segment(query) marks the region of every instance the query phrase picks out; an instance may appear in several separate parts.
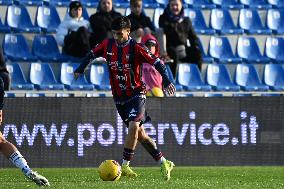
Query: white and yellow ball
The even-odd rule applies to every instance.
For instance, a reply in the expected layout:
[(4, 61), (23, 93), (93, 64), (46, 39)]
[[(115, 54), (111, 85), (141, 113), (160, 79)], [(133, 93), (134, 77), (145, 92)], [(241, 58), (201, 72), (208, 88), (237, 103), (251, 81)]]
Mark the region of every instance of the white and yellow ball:
[(104, 181), (115, 181), (119, 180), (119, 179), (121, 175), (121, 167), (117, 161), (113, 160), (106, 160), (102, 162), (99, 167), (98, 170), (100, 178)]

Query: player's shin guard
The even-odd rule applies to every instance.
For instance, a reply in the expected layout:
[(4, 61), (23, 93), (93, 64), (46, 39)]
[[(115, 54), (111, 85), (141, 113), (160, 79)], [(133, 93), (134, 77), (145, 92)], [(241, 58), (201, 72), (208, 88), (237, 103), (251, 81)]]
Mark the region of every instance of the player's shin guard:
[(163, 156), (162, 152), (158, 149), (155, 143), (152, 139), (149, 138), (148, 140), (142, 141), (141, 142), (142, 145), (151, 156), (157, 161), (159, 161), (162, 156), (163, 158)]

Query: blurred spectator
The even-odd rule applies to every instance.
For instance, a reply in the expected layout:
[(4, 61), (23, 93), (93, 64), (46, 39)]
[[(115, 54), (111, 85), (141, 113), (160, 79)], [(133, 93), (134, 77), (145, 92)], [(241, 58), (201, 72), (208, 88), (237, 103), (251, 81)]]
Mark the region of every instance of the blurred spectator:
[(159, 25), (163, 30), (166, 37), (166, 49), (169, 57), (173, 59), (174, 63), (170, 65), (172, 71), (175, 77), (176, 71), (177, 63), (186, 62), (198, 64), (199, 69), (201, 69), (202, 60), (201, 51), (200, 53), (198, 38), (195, 32), (191, 22), (189, 18), (184, 16), (184, 11), (183, 6), (181, 0), (169, 0), (169, 2), (163, 13), (159, 19)]
[(143, 7), (142, 0), (130, 0), (130, 6), (131, 12), (128, 16), (131, 22), (131, 37), (135, 39), (137, 42), (141, 42), (141, 38), (143, 37), (144, 33), (145, 35), (155, 31), (155, 29), (154, 25), (151, 20), (150, 17), (146, 16), (145, 12), (143, 11)]
[[(146, 84), (147, 96), (153, 96), (160, 97), (164, 97), (164, 95), (162, 87), (162, 77), (158, 71), (151, 65), (147, 63), (143, 63), (143, 71), (142, 78), (145, 84)], [(142, 38), (141, 43), (145, 45), (149, 50), (149, 51), (157, 57), (160, 57), (159, 52), (159, 45), (156, 39), (153, 35), (149, 34), (142, 36)]]
[(64, 19), (59, 26), (56, 35), (56, 39), (58, 44), (63, 47), (63, 52), (69, 55), (76, 57), (84, 57), (89, 50), (91, 49), (89, 39), (90, 41), (90, 26), (89, 21), (84, 19), (82, 15), (83, 7), (80, 1), (72, 1), (69, 5), (69, 14), (66, 15)]
[(111, 24), (114, 19), (121, 16), (121, 14), (113, 9), (113, 4), (112, 0), (100, 0), (100, 1), (97, 8), (97, 12), (94, 14), (90, 16), (90, 23), (93, 33), (92, 33), (90, 42), (92, 47), (93, 47), (104, 40), (105, 38), (110, 37), (112, 36), (111, 31)]
[(4, 91), (9, 90), (10, 86), (10, 78), (8, 70), (7, 70), (5, 61), (3, 53), (2, 47), (0, 47), (0, 79), (1, 77), (4, 83), (4, 90), (6, 90)]

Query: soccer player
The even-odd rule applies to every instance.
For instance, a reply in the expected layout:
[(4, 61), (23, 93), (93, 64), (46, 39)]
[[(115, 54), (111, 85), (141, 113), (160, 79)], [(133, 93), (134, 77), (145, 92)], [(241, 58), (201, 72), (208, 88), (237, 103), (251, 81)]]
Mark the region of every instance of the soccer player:
[(146, 62), (154, 66), (158, 70), (162, 77), (165, 92), (172, 96), (175, 92), (175, 86), (170, 81), (166, 73), (166, 69), (164, 65), (160, 63), (160, 59), (155, 56), (144, 46), (137, 43), (129, 36), (131, 25), (130, 21), (127, 17), (123, 16), (115, 19), (112, 23), (112, 30), (113, 38), (105, 40), (90, 51), (80, 65), (74, 72), (75, 80), (84, 72), (85, 68), (98, 57), (103, 57), (106, 61), (109, 67), (110, 79), (114, 101), (119, 114), (124, 122), (128, 127), (128, 134), (125, 141), (124, 146), (122, 168), (122, 176), (135, 177), (138, 175), (129, 166), (130, 161), (133, 157), (137, 142), (139, 141), (142, 145), (155, 160), (161, 163), (161, 172), (165, 180), (170, 180), (170, 174), (174, 166), (174, 163), (164, 158), (162, 152), (157, 147), (155, 143), (146, 133), (142, 124), (150, 120), (150, 118), (145, 111), (146, 97), (145, 95), (146, 91), (145, 85), (142, 80), (142, 63)]
[[(42, 186), (48, 186), (50, 185), (47, 179), (41, 175), (36, 172), (33, 171), (28, 165), (26, 160), (25, 159), (14, 145), (6, 140), (0, 131), (0, 152), (5, 156), (18, 168), (23, 172), (26, 177), (36, 183), (37, 185)], [(2, 48), (0, 48), (0, 125), (1, 125), (3, 117), (2, 111), (4, 104), (4, 87), (5, 86), (5, 89), (10, 88), (6, 85), (9, 85), (9, 82), (5, 82), (5, 85), (4, 85), (4, 81), (6, 81), (9, 79), (5, 77), (9, 75), (1, 74), (5, 72), (8, 73), (8, 72), (5, 65), (4, 58), (2, 52)]]

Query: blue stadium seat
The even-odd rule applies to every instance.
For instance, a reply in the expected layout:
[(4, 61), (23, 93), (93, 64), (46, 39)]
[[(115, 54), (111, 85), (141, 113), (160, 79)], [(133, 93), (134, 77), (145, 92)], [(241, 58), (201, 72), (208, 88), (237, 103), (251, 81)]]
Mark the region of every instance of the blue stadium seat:
[(2, 47), (3, 47), (3, 51), (5, 56), (9, 59), (13, 61), (36, 61), (37, 59), (30, 51), (26, 40), (24, 36), (21, 34), (5, 34)]
[(65, 85), (65, 89), (66, 88), (70, 90), (93, 90), (94, 88), (95, 87), (91, 84), (87, 82), (85, 75), (81, 75), (76, 81), (74, 78), (74, 70), (80, 65), (76, 63), (62, 63), (61, 66), (61, 74), (60, 79), (61, 83)]
[(259, 76), (255, 68), (252, 64), (238, 64), (236, 68), (235, 75), (235, 82), (240, 86), (242, 90), (247, 91), (266, 91), (270, 88), (266, 85), (265, 85), (260, 81)]
[[(157, 4), (156, 0), (143, 0), (143, 7), (146, 8), (152, 9), (155, 8), (160, 7), (159, 4)], [(116, 0), (116, 4), (119, 3), (119, 6), (115, 5), (118, 7), (121, 7), (128, 8), (130, 3), (130, 0)], [(168, 3), (166, 2), (165, 2), (166, 4)]]
[(211, 1), (215, 4), (217, 8), (232, 9), (240, 9), (244, 7), (244, 6), (240, 4), (238, 0), (213, 0)]
[(59, 25), (61, 21), (60, 22), (60, 18), (56, 9), (53, 5), (45, 6), (47, 5), (41, 5), (37, 7), (37, 9), (35, 19), (35, 26), (39, 27), (43, 32), (56, 32)]
[(40, 29), (32, 24), (30, 16), (24, 4), (12, 4), (7, 7), (6, 15), (5, 20), (5, 25), (9, 26), (13, 32), (21, 32), (36, 33), (40, 31)]
[(9, 33), (10, 31), (10, 27), (8, 26), (3, 24), (0, 18), (0, 32), (3, 33)]
[(159, 28), (159, 19), (160, 15), (162, 15), (164, 11), (164, 8), (157, 7), (159, 8), (155, 8), (154, 11), (153, 16), (153, 20), (152, 18), (155, 27), (158, 28)]
[(276, 91), (284, 91), (284, 69), (282, 65), (278, 64), (266, 64), (264, 70), (264, 74), (263, 79), (265, 84), (268, 85), (271, 90)]
[[(20, 4), (21, 3), (25, 5), (32, 6), (36, 6), (42, 4), (42, 0), (20, 0)], [(14, 1), (15, 3), (15, 0)]]
[(262, 23), (259, 15), (256, 9), (241, 9), (239, 15), (238, 26), (243, 29), (244, 29), (245, 33), (250, 34), (271, 34), (272, 32), (272, 31), (265, 27), (264, 27)]
[(50, 4), (52, 4), (56, 6), (63, 6), (65, 7), (69, 6), (70, 2), (70, 0), (49, 0)]
[(230, 74), (225, 65), (221, 64), (209, 64), (207, 67), (206, 78), (206, 82), (210, 85), (211, 85), (214, 90), (219, 91), (238, 91), (240, 90), (240, 86), (237, 85), (232, 82)]
[(167, 6), (168, 2), (168, 0), (156, 0), (156, 3), (158, 3), (158, 7), (162, 7), (165, 8)]
[(284, 34), (284, 9), (270, 9), (267, 11), (267, 15), (266, 24), (269, 29), (271, 29), (274, 34)]
[(213, 57), (216, 62), (225, 63), (239, 63), (243, 60), (239, 57), (236, 57), (233, 52), (229, 41), (227, 37), (216, 37), (212, 36), (210, 40), (209, 45), (208, 54), (212, 57)]
[(34, 87), (40, 90), (62, 90), (64, 89), (64, 85), (57, 82), (56, 80), (53, 72), (52, 69), (48, 63), (31, 63), (30, 70), (30, 78), (31, 82), (36, 86)]
[(11, 78), (11, 90), (32, 90), (34, 89), (34, 85), (28, 82), (25, 77), (23, 73), (22, 69), (18, 63), (7, 63), (7, 70), (9, 71)]
[(10, 5), (12, 2), (12, 0), (0, 0), (0, 5)]
[(230, 14), (228, 10), (226, 9), (213, 9), (211, 10), (210, 23), (210, 27), (214, 29), (218, 34), (241, 34), (245, 31), (243, 29), (239, 28), (236, 27)]
[(266, 0), (240, 0), (240, 3), (244, 5), (246, 9), (247, 7), (251, 8), (266, 9), (271, 8), (271, 5), (266, 2)]
[(267, 0), (270, 5), (271, 3), (272, 7), (277, 8), (284, 8), (284, 1), (282, 0)]
[(237, 47), (237, 55), (243, 59), (243, 61), (247, 62), (248, 63), (267, 63), (270, 61), (268, 57), (264, 56), (261, 54), (255, 38), (242, 36), (238, 38)]
[(45, 35), (39, 34), (41, 35), (35, 35), (33, 40), (32, 49), (32, 53), (39, 59), (44, 62), (51, 62), (53, 61), (58, 62), (62, 62), (67, 61), (70, 59), (68, 57), (61, 54), (57, 45), (57, 43), (53, 35)]
[(208, 56), (205, 52), (202, 44), (199, 38), (198, 40), (199, 44), (199, 48), (201, 52), (202, 56), (202, 58), (203, 62), (208, 63), (212, 63), (214, 60), (212, 57)]
[(103, 64), (93, 64), (91, 67), (90, 76), (90, 80), (93, 85), (94, 83), (95, 88), (98, 90), (111, 90), (111, 88), (109, 78), (109, 74), (108, 65), (105, 63), (101, 63)]
[(177, 81), (178, 84), (182, 85), (184, 90), (189, 91), (209, 91), (211, 90), (211, 86), (208, 85), (204, 83), (205, 82), (201, 79), (201, 75), (197, 65), (193, 64), (181, 63), (183, 64), (178, 64)]
[(213, 3), (209, 0), (184, 0), (184, 3), (187, 4), (188, 7), (198, 8), (198, 9), (202, 8), (203, 9), (212, 9), (216, 7), (215, 4), (211, 4)]
[(265, 46), (264, 54), (269, 58), (275, 63), (284, 63), (284, 39), (279, 37), (267, 37), (266, 41)]
[(181, 85), (177, 84), (177, 83), (174, 77), (173, 78), (173, 74), (169, 65), (170, 64), (165, 64), (166, 68), (166, 71), (168, 76), (170, 80), (175, 86), (177, 91), (181, 91), (183, 88)]
[(200, 34), (204, 34), (211, 35), (215, 34), (215, 30), (214, 30), (206, 25), (204, 17), (200, 9), (196, 9), (186, 8), (184, 11), (184, 15), (189, 17), (191, 20), (193, 26), (196, 32), (196, 33)]
[(80, 0), (84, 7), (88, 7), (93, 8), (98, 6), (98, 2), (100, 1), (96, 0)]

